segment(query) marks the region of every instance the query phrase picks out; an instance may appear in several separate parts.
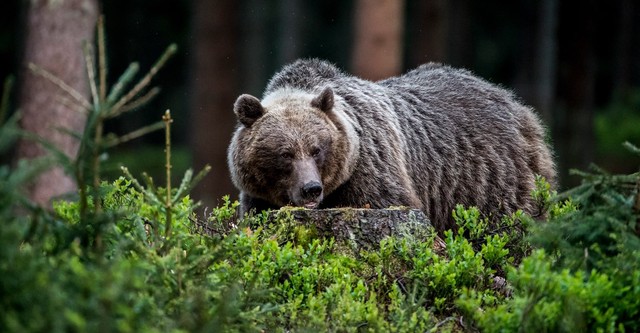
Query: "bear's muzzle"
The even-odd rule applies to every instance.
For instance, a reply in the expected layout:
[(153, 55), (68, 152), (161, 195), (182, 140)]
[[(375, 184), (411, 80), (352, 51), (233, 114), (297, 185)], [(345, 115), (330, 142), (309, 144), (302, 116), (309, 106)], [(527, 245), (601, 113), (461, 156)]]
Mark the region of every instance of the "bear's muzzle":
[(314, 158), (307, 158), (294, 161), (293, 164), (293, 178), (295, 179), (293, 188), (290, 192), (290, 198), (293, 204), (297, 206), (313, 209), (318, 207), (323, 198), (323, 190), (322, 181), (316, 164)]

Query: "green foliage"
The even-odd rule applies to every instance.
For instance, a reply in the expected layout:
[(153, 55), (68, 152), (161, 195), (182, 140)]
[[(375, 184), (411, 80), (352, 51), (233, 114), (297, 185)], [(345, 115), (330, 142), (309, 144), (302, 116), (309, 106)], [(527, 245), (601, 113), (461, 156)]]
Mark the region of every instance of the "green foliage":
[[(79, 240), (74, 240), (52, 254), (47, 248), (48, 242), (62, 242), (59, 237), (83, 222), (74, 220), (79, 214), (77, 202), (71, 205), (58, 205), (57, 210), (61, 213), (55, 228), (52, 232), (41, 231), (31, 242), (26, 240), (28, 230), (17, 223), (4, 223), (0, 233), (3, 245), (1, 270), (2, 276), (2, 318), (0, 325), (3, 331), (96, 331), (100, 330), (125, 332), (136, 331), (169, 331), (214, 328), (247, 330), (256, 324), (241, 318), (264, 307), (252, 301), (263, 297), (231, 280), (220, 281), (209, 274), (211, 260), (222, 261), (219, 251), (205, 239), (185, 231), (173, 240), (154, 239), (153, 234), (145, 229), (145, 219), (163, 215), (145, 203), (142, 195), (127, 185), (125, 180), (111, 186), (110, 199), (105, 201), (105, 212), (115, 208), (122, 218), (101, 233), (105, 250), (103, 254), (80, 246)], [(191, 206), (186, 202), (175, 209), (184, 216), (189, 215)], [(168, 251), (158, 251), (162, 246), (155, 240), (173, 244)], [(131, 206), (112, 206), (126, 200)], [(235, 303), (227, 304), (227, 297), (233, 297)], [(133, 214), (133, 209), (139, 209), (139, 213)]]
[[(568, 269), (552, 269), (553, 260), (542, 250), (538, 250), (524, 260), (520, 267), (510, 272), (509, 279), (514, 289), (514, 297), (503, 304), (493, 306), (484, 302), (475, 291), (467, 291), (459, 302), (474, 318), (479, 326), (485, 331), (513, 331), (519, 328), (525, 331), (560, 331), (564, 332), (587, 331), (638, 331), (637, 317), (640, 307), (640, 291), (638, 287), (640, 272), (637, 267), (629, 272), (630, 276), (622, 279), (619, 272), (600, 272), (594, 269), (589, 273), (582, 271), (573, 272)], [(636, 254), (633, 259), (637, 262), (640, 257)]]
[[(448, 233), (446, 254), (440, 256), (432, 249), (433, 241), (421, 242), (407, 238), (388, 238), (381, 243), (380, 249), (346, 254), (334, 240), (320, 238), (283, 217), (280, 223), (267, 224), (264, 219), (256, 218), (254, 230), (246, 228), (231, 228), (217, 238), (206, 237), (188, 231), (194, 205), (186, 196), (174, 209), (174, 232), (169, 239), (154, 231), (167, 223), (162, 204), (151, 199), (129, 179), (121, 178), (110, 184), (102, 183), (100, 187), (103, 214), (109, 218), (99, 233), (85, 228), (96, 225), (83, 223), (78, 202), (57, 202), (48, 228), (39, 229), (34, 237), (27, 237), (28, 229), (17, 223), (6, 223), (0, 231), (3, 242), (2, 274), (2, 321), (0, 325), (3, 331), (91, 331), (101, 329), (112, 331), (180, 331), (209, 330), (232, 331), (422, 331), (433, 328), (454, 328), (455, 321), (441, 318), (457, 312), (454, 302), (463, 287), (477, 288), (489, 298), (502, 297), (486, 289), (490, 282), (490, 269), (484, 267), (482, 258), (462, 236)], [(225, 205), (210, 212), (210, 224), (226, 224), (238, 205), (227, 199)], [(90, 243), (103, 242), (102, 246), (81, 246), (84, 239)]]
[[(640, 331), (640, 236), (640, 198), (638, 194), (640, 183), (640, 172), (629, 175), (610, 175), (596, 168), (594, 173), (575, 172), (584, 178), (583, 184), (555, 198), (549, 210), (549, 220), (539, 225), (531, 234), (531, 242), (538, 248), (517, 267), (509, 267), (508, 280), (513, 290), (513, 297), (500, 304), (487, 304), (477, 291), (467, 290), (457, 304), (473, 317), (476, 325), (486, 331), (552, 331), (569, 332), (582, 331), (613, 332)], [(632, 151), (637, 152), (637, 148), (629, 145)]]
[[(510, 216), (505, 216), (499, 219), (488, 217), (483, 217), (476, 207), (465, 208), (458, 204), (453, 212), (453, 217), (458, 227), (458, 235), (469, 240), (476, 251), (480, 252), (489, 267), (503, 276), (506, 265), (517, 265), (531, 250), (531, 246), (525, 237), (529, 226), (532, 222), (532, 218), (521, 211), (517, 212)], [(543, 199), (550, 196), (544, 189), (549, 185), (541, 178), (537, 192), (543, 192), (548, 194), (540, 194)], [(547, 204), (541, 201), (541, 208)]]

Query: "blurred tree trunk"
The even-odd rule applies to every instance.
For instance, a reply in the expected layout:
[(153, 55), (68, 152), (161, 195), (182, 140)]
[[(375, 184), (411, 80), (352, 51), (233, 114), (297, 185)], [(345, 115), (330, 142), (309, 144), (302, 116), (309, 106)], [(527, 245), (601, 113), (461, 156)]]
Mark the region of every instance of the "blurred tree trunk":
[(355, 75), (371, 80), (378, 80), (399, 74), (402, 70), (402, 56), (404, 13), (404, 0), (357, 0), (355, 8), (355, 29), (354, 48), (352, 58), (352, 70)]
[(615, 40), (616, 38), (615, 57), (615, 65), (613, 81), (614, 85), (614, 93), (623, 94), (627, 92), (630, 86), (632, 73), (633, 64), (631, 54), (631, 48), (635, 46), (632, 39), (634, 24), (634, 6), (638, 6), (631, 0), (618, 0), (617, 5), (618, 18)]
[(212, 168), (211, 172), (194, 190), (194, 198), (202, 200), (205, 206), (216, 205), (222, 196), (237, 193), (231, 182), (226, 160), (226, 153), (236, 121), (232, 110), (234, 101), (238, 94), (238, 41), (239, 33), (237, 13), (238, 2), (234, 0), (215, 1), (203, 0), (193, 0), (193, 34), (194, 38), (192, 66), (191, 71), (192, 88), (191, 125), (191, 142), (195, 169), (199, 170), (206, 164), (210, 164)]
[(446, 62), (448, 22), (448, 13), (447, 2), (444, 0), (424, 0), (411, 3), (412, 7), (408, 12), (409, 18), (411, 21), (412, 33), (411, 40), (407, 49), (409, 54), (409, 68), (414, 68), (424, 63), (432, 61), (437, 62)]
[(241, 44), (242, 56), (242, 89), (241, 93), (247, 93), (256, 96), (261, 96), (263, 90), (267, 79), (267, 54), (265, 51), (268, 47), (267, 29), (268, 27), (266, 17), (268, 3), (262, 0), (248, 0), (242, 2), (242, 10), (246, 21), (241, 26), (242, 32)]
[(448, 20), (449, 18), (447, 37), (448, 42), (447, 47), (447, 57), (450, 64), (454, 66), (472, 68), (474, 56), (473, 51), (472, 21), (471, 8), (471, 0), (449, 0), (447, 2)]
[[(81, 132), (85, 120), (85, 116), (60, 102), (60, 97), (65, 94), (60, 88), (42, 77), (35, 75), (27, 69), (27, 64), (32, 63), (50, 72), (79, 92), (88, 97), (88, 82), (82, 48), (83, 41), (93, 42), (98, 10), (97, 0), (66, 0), (62, 1), (44, 0), (28, 1), (29, 5), (27, 12), (24, 57), (19, 97), (19, 107), (22, 113), (21, 124), (24, 129), (34, 133), (48, 141), (69, 156), (75, 156), (79, 145), (75, 139), (59, 130), (64, 129)], [(58, 167), (49, 170), (36, 178), (28, 190), (29, 197), (34, 201), (41, 204), (48, 204), (52, 198), (76, 190), (74, 180)], [(16, 159), (30, 159), (45, 154), (44, 150), (34, 141), (23, 140), (18, 143)]]
[(547, 0), (541, 0), (540, 2), (520, 1), (517, 2), (517, 20), (514, 25), (517, 36), (517, 42), (518, 52), (517, 65), (514, 70), (515, 76), (510, 84), (520, 97), (529, 104), (537, 107), (535, 87), (536, 83), (534, 79), (534, 67), (537, 62), (536, 58), (540, 52), (538, 49), (540, 38), (532, 38), (539, 35), (538, 31), (543, 30), (539, 25), (542, 21), (540, 9), (543, 6), (540, 4)]
[(540, 0), (538, 3), (538, 18), (536, 36), (536, 42), (534, 62), (533, 83), (533, 97), (534, 105), (547, 125), (551, 125), (553, 120), (553, 111), (555, 99), (556, 87), (557, 53), (557, 40), (556, 36), (557, 30), (558, 6), (558, 0)]
[(563, 186), (577, 185), (577, 180), (568, 178), (568, 170), (572, 168), (585, 169), (593, 161), (595, 153), (595, 142), (593, 126), (594, 115), (595, 69), (595, 52), (594, 47), (596, 7), (595, 0), (588, 0), (583, 2), (578, 6), (566, 3), (560, 3), (561, 17), (567, 18), (560, 22), (559, 58), (560, 80), (558, 84), (560, 104), (555, 117), (554, 123), (555, 137), (559, 160), (560, 179)]
[(279, 15), (281, 18), (278, 40), (279, 44), (278, 49), (278, 63), (282, 65), (289, 63), (297, 59), (301, 55), (302, 37), (303, 27), (306, 19), (305, 12), (305, 1), (299, 0), (281, 0), (279, 7)]

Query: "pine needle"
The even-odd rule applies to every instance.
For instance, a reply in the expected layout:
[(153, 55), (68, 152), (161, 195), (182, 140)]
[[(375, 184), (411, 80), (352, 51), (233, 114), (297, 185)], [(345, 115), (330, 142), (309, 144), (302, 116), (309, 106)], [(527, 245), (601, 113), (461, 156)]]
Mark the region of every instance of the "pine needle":
[(177, 49), (176, 44), (171, 44), (165, 51), (163, 54), (145, 76), (136, 84), (132, 90), (131, 90), (114, 105), (112, 112), (116, 112), (132, 99), (143, 89), (149, 84), (151, 80), (164, 65), (171, 56), (176, 53)]
[(73, 100), (86, 109), (89, 110), (92, 108), (91, 104), (76, 90), (68, 85), (63, 81), (48, 71), (38, 66), (33, 63), (29, 63), (28, 68), (35, 74), (44, 78), (48, 80), (68, 94)]

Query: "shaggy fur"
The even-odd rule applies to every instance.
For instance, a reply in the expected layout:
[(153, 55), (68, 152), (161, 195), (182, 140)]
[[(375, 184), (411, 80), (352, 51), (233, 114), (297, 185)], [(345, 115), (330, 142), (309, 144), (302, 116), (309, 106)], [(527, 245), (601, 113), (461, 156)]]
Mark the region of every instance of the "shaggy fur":
[[(265, 91), (263, 101), (248, 95), (239, 96), (234, 108), (240, 122), (229, 148), (229, 164), (234, 184), (241, 190), (241, 212), (274, 208), (288, 204), (323, 208), (343, 206), (381, 208), (402, 205), (422, 209), (440, 232), (453, 226), (451, 213), (457, 203), (478, 207), (482, 213), (498, 216), (521, 209), (529, 213), (536, 213), (531, 196), (535, 174), (543, 175), (553, 185), (555, 172), (551, 154), (544, 140), (544, 132), (539, 120), (530, 108), (520, 104), (512, 93), (489, 83), (466, 71), (432, 63), (420, 66), (404, 75), (377, 82), (366, 81), (343, 73), (331, 64), (318, 60), (300, 60), (285, 67), (271, 79)], [(320, 182), (321, 192), (316, 198), (317, 186)]]

